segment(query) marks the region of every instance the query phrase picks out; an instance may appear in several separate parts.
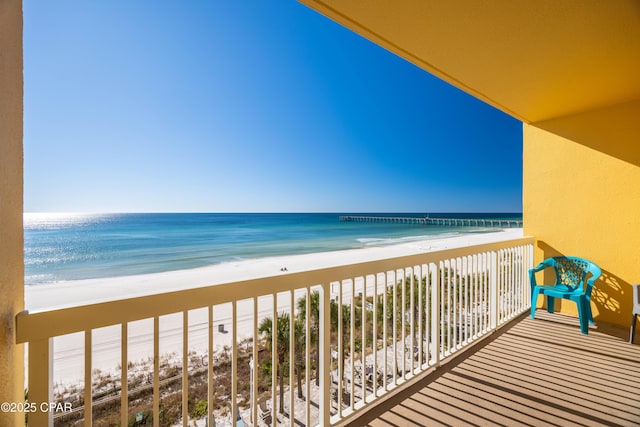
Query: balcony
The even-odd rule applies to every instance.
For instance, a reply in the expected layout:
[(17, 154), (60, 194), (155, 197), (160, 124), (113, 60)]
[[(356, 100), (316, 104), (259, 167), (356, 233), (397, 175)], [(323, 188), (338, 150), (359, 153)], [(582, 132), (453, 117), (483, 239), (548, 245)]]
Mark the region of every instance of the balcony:
[[(522, 320), (530, 305), (527, 271), (532, 265), (533, 239), (526, 238), (403, 257), (335, 267), (35, 313), (20, 313), (17, 318), (17, 341), (28, 343), (29, 400), (37, 405), (29, 415), (29, 425), (101, 425), (115, 415), (120, 425), (205, 425), (205, 418), (221, 426), (237, 419), (248, 425), (370, 425), (495, 424), (541, 424), (630, 425), (640, 423), (640, 403), (633, 393), (640, 377), (638, 348), (597, 329), (586, 337), (579, 333), (576, 319), (540, 312), (539, 320)], [(60, 392), (59, 372), (71, 366), (82, 372), (77, 387)], [(140, 341), (149, 343), (149, 355), (146, 365), (140, 361)], [(69, 341), (78, 343), (79, 353), (59, 351)], [(41, 402), (56, 402), (52, 409), (41, 411)]]
[(538, 310), (535, 321), (523, 315), (412, 387), (404, 390), (388, 403), (379, 406), (351, 424), (361, 426), (517, 425), (546, 426), (640, 426), (640, 397), (637, 392), (640, 381), (640, 346), (628, 344), (628, 330), (601, 325), (591, 329), (588, 335), (581, 335), (577, 318)]

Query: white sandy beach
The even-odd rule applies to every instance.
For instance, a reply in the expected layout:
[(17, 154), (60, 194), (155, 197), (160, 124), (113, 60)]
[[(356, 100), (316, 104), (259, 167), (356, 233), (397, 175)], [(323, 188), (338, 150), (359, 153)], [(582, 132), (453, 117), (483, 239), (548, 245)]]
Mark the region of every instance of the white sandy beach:
[[(256, 278), (362, 262), (519, 238), (523, 235), (522, 229), (506, 229), (501, 231), (411, 242), (397, 245), (268, 258), (225, 263), (194, 269), (144, 275), (62, 282), (49, 285), (26, 286), (25, 291), (26, 307), (31, 311), (45, 311), (59, 308), (197, 287), (214, 285), (247, 279)], [(54, 382), (67, 384), (81, 383), (83, 376), (83, 351), (82, 336), (77, 334), (56, 339), (54, 345)], [(105, 371), (114, 370), (120, 359), (120, 331), (117, 327), (94, 332), (93, 341), (94, 352), (93, 367)], [(131, 361), (146, 359), (153, 354), (152, 321), (141, 321), (130, 325), (128, 354)], [(182, 315), (161, 317), (161, 353), (168, 353), (182, 348)], [(202, 328), (197, 325), (206, 324), (206, 312), (191, 312), (188, 320), (193, 331), (189, 334), (190, 349), (197, 351), (206, 348), (206, 327)], [(248, 336), (239, 331), (252, 331), (252, 316), (243, 316), (243, 306), (238, 306), (238, 337)], [(219, 323), (230, 324), (231, 312), (223, 308), (214, 310), (214, 325)], [(216, 330), (214, 342), (217, 349), (230, 343), (231, 333), (220, 333)], [(264, 304), (264, 309), (260, 308), (260, 315), (270, 315), (269, 304)], [(288, 310), (288, 301), (279, 301), (280, 310)], [(280, 271), (285, 266), (287, 271)]]

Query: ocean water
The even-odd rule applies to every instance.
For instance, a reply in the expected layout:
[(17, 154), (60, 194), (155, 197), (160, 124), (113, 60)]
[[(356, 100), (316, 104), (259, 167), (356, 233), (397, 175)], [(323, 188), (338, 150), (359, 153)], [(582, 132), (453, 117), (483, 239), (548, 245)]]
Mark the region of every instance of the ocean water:
[[(25, 258), (25, 284), (34, 285), (62, 281), (144, 274), (193, 268), (231, 261), (266, 257), (389, 245), (428, 238), (454, 236), (464, 234), (496, 231), (488, 227), (465, 227), (340, 221), (338, 217), (349, 213), (192, 213), (98, 214), (26, 214), (24, 218)], [(522, 219), (521, 214), (461, 214), (444, 213), (428, 215), (432, 217), (500, 219)], [(371, 214), (359, 213), (355, 215), (425, 217), (425, 214), (407, 214), (399, 213)]]

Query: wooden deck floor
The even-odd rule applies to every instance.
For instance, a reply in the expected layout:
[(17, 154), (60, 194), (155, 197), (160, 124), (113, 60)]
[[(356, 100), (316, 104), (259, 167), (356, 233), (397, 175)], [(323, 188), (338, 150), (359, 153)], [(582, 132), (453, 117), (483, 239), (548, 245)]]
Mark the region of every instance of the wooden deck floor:
[(535, 319), (522, 318), (496, 333), (477, 348), (439, 369), (401, 395), (383, 404), (351, 423), (352, 426), (368, 426), (377, 427), (402, 426), (640, 426), (640, 333), (634, 346), (628, 343), (628, 331), (616, 328), (592, 327), (588, 335), (581, 335), (577, 319), (558, 314), (549, 314), (539, 309)]

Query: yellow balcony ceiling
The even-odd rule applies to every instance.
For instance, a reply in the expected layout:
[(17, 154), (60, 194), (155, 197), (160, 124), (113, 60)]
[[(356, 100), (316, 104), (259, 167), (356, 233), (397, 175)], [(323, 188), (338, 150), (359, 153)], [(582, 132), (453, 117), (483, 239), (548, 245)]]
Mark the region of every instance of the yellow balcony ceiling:
[(299, 0), (303, 3), (448, 82), (527, 123), (531, 123), (640, 99), (640, 0), (345, 0)]

